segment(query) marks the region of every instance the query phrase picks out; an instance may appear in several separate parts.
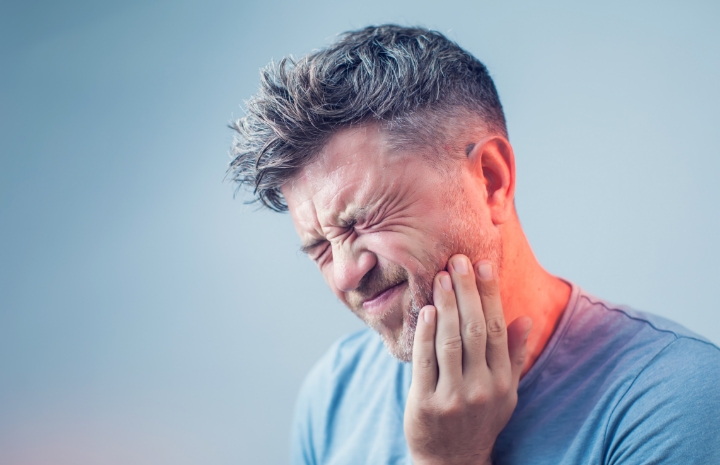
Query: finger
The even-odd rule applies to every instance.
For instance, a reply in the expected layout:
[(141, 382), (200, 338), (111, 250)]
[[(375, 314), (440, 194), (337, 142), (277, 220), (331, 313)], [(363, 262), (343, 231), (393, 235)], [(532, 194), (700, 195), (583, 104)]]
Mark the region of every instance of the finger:
[(419, 314), (414, 337), (412, 357), (412, 381), (411, 385), (421, 396), (434, 393), (436, 387), (438, 371), (435, 350), (435, 341), (436, 311), (435, 307), (429, 305), (422, 308)]
[(512, 373), (513, 385), (516, 389), (525, 366), (527, 355), (527, 342), (529, 333), (532, 326), (532, 319), (526, 316), (522, 316), (515, 319), (507, 328), (508, 338), (508, 347)]
[(463, 376), (471, 376), (473, 371), (487, 369), (486, 354), (486, 325), (479, 293), (471, 263), (465, 255), (455, 255), (449, 259), (449, 268), (459, 312), (459, 323), (463, 349)]
[(462, 379), (462, 342), (459, 330), (459, 321), (457, 305), (451, 279), (447, 272), (440, 271), (434, 281), (434, 291), (433, 295), (435, 306), (437, 310), (437, 326), (435, 338), (435, 346), (438, 368), (438, 390), (444, 388), (453, 389)]
[(497, 275), (492, 264), (486, 260), (482, 260), (475, 265), (476, 279), (486, 323), (486, 358), (488, 366), (494, 373), (506, 372), (510, 375), (510, 363), (508, 351), (506, 326), (502, 306)]

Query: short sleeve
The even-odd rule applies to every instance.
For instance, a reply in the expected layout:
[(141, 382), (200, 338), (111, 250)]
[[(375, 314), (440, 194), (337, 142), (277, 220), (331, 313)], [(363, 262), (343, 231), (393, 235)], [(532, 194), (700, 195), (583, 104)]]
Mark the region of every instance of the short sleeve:
[(605, 435), (606, 453), (605, 463), (612, 465), (682, 464), (686, 465), (720, 463), (720, 349), (706, 341), (680, 336), (658, 353), (638, 375), (613, 412)]

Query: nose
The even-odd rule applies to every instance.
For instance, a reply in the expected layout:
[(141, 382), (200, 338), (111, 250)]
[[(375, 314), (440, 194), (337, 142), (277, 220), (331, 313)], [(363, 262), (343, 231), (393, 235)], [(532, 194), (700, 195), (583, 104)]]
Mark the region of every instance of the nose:
[(375, 254), (365, 249), (360, 249), (354, 250), (353, 244), (336, 244), (332, 245), (333, 261), (333, 276), (335, 285), (341, 292), (348, 292), (356, 289), (359, 285), (365, 275), (377, 265), (377, 258)]

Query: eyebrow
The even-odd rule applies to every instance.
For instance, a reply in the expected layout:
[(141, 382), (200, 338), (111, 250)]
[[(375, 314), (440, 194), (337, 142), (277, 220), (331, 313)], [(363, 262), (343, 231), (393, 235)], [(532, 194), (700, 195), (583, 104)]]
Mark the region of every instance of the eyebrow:
[(369, 209), (370, 208), (364, 205), (357, 208), (348, 213), (342, 217), (338, 219), (338, 225), (341, 227), (348, 228), (353, 226), (360, 221), (367, 217)]

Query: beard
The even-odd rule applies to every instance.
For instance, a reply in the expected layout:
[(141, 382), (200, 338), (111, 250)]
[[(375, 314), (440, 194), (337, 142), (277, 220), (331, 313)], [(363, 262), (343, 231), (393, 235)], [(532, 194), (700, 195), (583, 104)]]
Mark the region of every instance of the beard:
[[(397, 264), (390, 263), (382, 267), (378, 265), (365, 275), (356, 289), (346, 294), (346, 301), (351, 310), (369, 326), (379, 333), (387, 349), (392, 356), (404, 362), (411, 362), (413, 345), (419, 313), (424, 306), (433, 304), (433, 281), (439, 271), (446, 269), (448, 260), (453, 254), (464, 254), (474, 261), (482, 259), (490, 260), (499, 272), (502, 261), (502, 241), (497, 231), (492, 228), (483, 228), (479, 216), (472, 209), (461, 190), (452, 203), (448, 202), (452, 208), (447, 230), (443, 234), (443, 238), (429, 254), (423, 265), (412, 273)], [(369, 315), (362, 310), (362, 302), (393, 286), (408, 286), (402, 304), (403, 308), (394, 308), (381, 315)], [(402, 320), (400, 329), (391, 330), (388, 323), (394, 318), (398, 318), (400, 313)]]
[[(350, 292), (346, 295), (347, 302), (353, 312), (369, 326), (379, 333), (386, 347), (392, 356), (407, 363), (411, 360), (413, 343), (419, 312), (424, 306), (432, 303), (432, 284), (435, 276), (441, 269), (439, 265), (426, 267), (413, 274), (396, 264), (389, 264), (382, 268), (377, 266), (364, 277), (357, 289)], [(407, 286), (408, 299), (403, 299), (402, 304), (404, 308), (392, 308), (381, 315), (369, 315), (362, 310), (362, 301), (395, 286)], [(389, 321), (397, 318), (400, 313), (402, 320), (400, 329), (394, 331), (389, 328)]]

